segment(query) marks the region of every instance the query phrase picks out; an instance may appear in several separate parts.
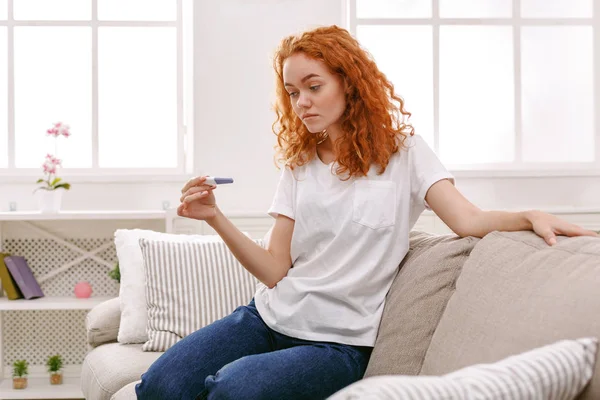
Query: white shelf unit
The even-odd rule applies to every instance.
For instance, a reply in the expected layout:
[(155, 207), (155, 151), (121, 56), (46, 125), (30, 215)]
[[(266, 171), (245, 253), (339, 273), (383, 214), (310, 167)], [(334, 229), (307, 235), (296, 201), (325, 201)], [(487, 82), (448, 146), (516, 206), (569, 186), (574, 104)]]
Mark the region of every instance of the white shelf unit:
[[(29, 300), (9, 300), (5, 297), (0, 297), (0, 399), (73, 399), (84, 398), (80, 386), (81, 365), (66, 365), (64, 371), (64, 381), (62, 385), (50, 385), (47, 372), (43, 366), (30, 366), (27, 388), (22, 390), (12, 390), (12, 378), (4, 363), (3, 318), (6, 311), (84, 310), (90, 309), (111, 297), (93, 295), (86, 299), (79, 299), (74, 296), (51, 296)], [(41, 283), (67, 271), (78, 264), (90, 259), (103, 266), (112, 268), (112, 264), (100, 258), (97, 254), (111, 246), (103, 245), (91, 250), (81, 248), (49, 229), (38, 226), (37, 222), (48, 223), (67, 221), (125, 221), (158, 220), (165, 231), (172, 231), (174, 212), (160, 210), (148, 211), (66, 211), (50, 214), (32, 211), (20, 212), (0, 212), (0, 252), (4, 247), (4, 241), (7, 236), (3, 229), (7, 223), (18, 224), (20, 228), (25, 229), (68, 249), (78, 255), (75, 259), (62, 265), (55, 265), (52, 271), (36, 278)]]
[[(59, 385), (50, 385), (48, 375), (42, 370), (31, 371), (27, 388), (19, 390), (12, 388), (12, 379), (8, 377), (0, 381), (0, 399), (76, 399), (83, 398), (80, 382), (80, 377), (81, 366), (72, 366), (65, 368), (63, 384)], [(85, 299), (80, 299), (73, 297), (52, 297), (27, 300), (23, 299), (9, 300), (4, 296), (0, 301), (0, 334), (2, 330), (2, 311), (29, 310), (88, 310), (105, 301), (111, 297), (92, 297)], [(0, 360), (3, 359), (2, 346), (0, 346)]]
[(100, 210), (98, 211), (61, 211), (57, 213), (42, 213), (38, 211), (4, 212), (0, 212), (0, 221), (49, 221), (72, 220), (129, 220), (160, 219), (166, 219), (168, 212), (163, 210), (154, 210), (142, 211)]
[(106, 296), (85, 298), (85, 299), (64, 296), (66, 297), (46, 297), (27, 300), (23, 299), (13, 300), (8, 300), (6, 297), (0, 298), (0, 311), (25, 310), (88, 310), (101, 303), (112, 298)]
[(21, 389), (17, 390), (12, 388), (12, 379), (6, 379), (0, 383), (0, 394), (3, 399), (79, 399), (84, 397), (80, 386), (80, 379), (77, 377), (64, 377), (62, 385), (51, 385), (48, 378), (30, 378), (28, 380), (28, 385), (26, 389)]

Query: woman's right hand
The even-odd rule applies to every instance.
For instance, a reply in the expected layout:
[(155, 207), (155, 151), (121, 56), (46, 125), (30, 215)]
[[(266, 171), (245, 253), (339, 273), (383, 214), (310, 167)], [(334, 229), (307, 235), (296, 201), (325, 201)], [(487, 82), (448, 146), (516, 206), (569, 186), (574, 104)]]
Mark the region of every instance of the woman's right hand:
[(180, 201), (181, 203), (177, 209), (177, 214), (180, 216), (200, 220), (208, 220), (216, 216), (216, 199), (213, 193), (216, 186), (205, 184), (206, 176), (202, 176), (191, 179), (187, 182), (181, 190), (182, 194)]

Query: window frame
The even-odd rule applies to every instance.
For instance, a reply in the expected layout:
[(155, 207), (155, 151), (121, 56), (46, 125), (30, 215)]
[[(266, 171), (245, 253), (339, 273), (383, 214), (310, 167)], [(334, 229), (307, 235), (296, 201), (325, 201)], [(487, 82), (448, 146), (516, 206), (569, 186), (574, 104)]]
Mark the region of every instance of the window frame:
[[(64, 179), (74, 183), (119, 182), (174, 182), (190, 177), (193, 169), (193, 50), (193, 0), (176, 0), (176, 19), (172, 21), (140, 21), (120, 20), (116, 21), (98, 20), (98, 0), (88, 0), (91, 4), (91, 20), (14, 20), (14, 0), (8, 0), (7, 20), (0, 20), (0, 27), (6, 27), (7, 35), (8, 125), (8, 168), (0, 168), (0, 183), (17, 183), (30, 182), (32, 178), (42, 176), (40, 160), (40, 168), (16, 168), (15, 163), (15, 121), (14, 52), (14, 28), (24, 26), (67, 26), (90, 27), (92, 40), (92, 119), (91, 123), (92, 141), (92, 168), (61, 168), (59, 174)], [(100, 168), (98, 164), (99, 157), (98, 77), (98, 32), (100, 27), (175, 27), (177, 44), (176, 53), (177, 119), (177, 166), (173, 168)]]
[[(433, 103), (434, 151), (439, 152), (439, 142), (440, 90), (439, 86), (440, 66), (440, 27), (457, 25), (470, 26), (509, 26), (513, 28), (513, 45), (514, 91), (515, 97), (514, 108), (515, 130), (515, 160), (511, 163), (469, 164), (447, 164), (448, 169), (458, 178), (512, 177), (571, 177), (600, 176), (600, 3), (592, 0), (592, 16), (588, 18), (521, 18), (521, 0), (512, 0), (512, 16), (501, 18), (440, 18), (440, 0), (427, 0), (432, 2), (432, 14), (430, 18), (358, 18), (356, 12), (357, 0), (346, 0), (345, 9), (345, 23), (350, 32), (357, 38), (357, 26), (362, 25), (372, 25), (376, 26), (391, 25), (431, 26), (433, 31)], [(521, 91), (521, 28), (532, 26), (592, 26), (593, 90), (593, 102), (594, 118), (593, 122), (595, 149), (594, 162), (568, 163), (530, 163), (522, 161), (522, 114)]]

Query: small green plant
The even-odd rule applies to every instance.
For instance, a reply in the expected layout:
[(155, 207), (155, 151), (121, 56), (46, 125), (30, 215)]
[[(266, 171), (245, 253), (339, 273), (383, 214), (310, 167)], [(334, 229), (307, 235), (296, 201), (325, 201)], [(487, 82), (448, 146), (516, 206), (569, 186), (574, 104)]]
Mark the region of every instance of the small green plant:
[(46, 366), (48, 367), (48, 371), (51, 372), (57, 372), (61, 370), (63, 366), (63, 362), (62, 357), (58, 354), (56, 355), (51, 356), (47, 359)]
[(114, 269), (108, 272), (109, 277), (115, 280), (120, 283), (120, 278), (121, 276), (119, 267), (119, 263), (118, 261), (115, 265)]
[(28, 375), (28, 369), (29, 363), (25, 360), (15, 360), (13, 364), (13, 377), (24, 377)]

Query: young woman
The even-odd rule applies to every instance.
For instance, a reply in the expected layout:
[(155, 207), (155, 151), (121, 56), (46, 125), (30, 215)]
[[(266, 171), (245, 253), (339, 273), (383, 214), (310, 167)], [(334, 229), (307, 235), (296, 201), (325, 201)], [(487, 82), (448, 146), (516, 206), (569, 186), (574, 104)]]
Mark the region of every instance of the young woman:
[(556, 235), (597, 235), (560, 219), (538, 211), (512, 212), (482, 211), (463, 197), (453, 184), (453, 178), (420, 136), (413, 134), (403, 102), (370, 57), (347, 31), (333, 25), (284, 38), (273, 60), (277, 79), (276, 133), (284, 166), (269, 214), (276, 218), (266, 250), (240, 232), (217, 208), (213, 186), (205, 185), (205, 176), (192, 179), (183, 188), (178, 215), (206, 221), (215, 229), (244, 267), (262, 282), (249, 305), (238, 308), (230, 315), (182, 339), (152, 365), (136, 389), (139, 399), (323, 399), (362, 377), (374, 345), (386, 295), (400, 263), (407, 252), (409, 232), (424, 209), (429, 206), (457, 235), (482, 237), (492, 231), (533, 230), (552, 246)]

